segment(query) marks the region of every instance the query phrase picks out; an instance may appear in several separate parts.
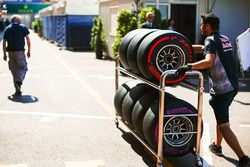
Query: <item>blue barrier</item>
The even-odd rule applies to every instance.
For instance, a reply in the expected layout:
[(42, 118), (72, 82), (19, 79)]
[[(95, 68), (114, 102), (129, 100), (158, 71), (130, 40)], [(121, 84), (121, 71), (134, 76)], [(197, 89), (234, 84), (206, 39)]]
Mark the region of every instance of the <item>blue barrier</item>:
[(42, 21), (43, 19), (43, 35), (46, 39), (51, 40), (66, 48), (75, 50), (82, 49), (90, 49), (91, 29), (93, 25), (93, 18), (98, 16), (73, 15), (62, 15), (58, 16), (43, 16)]

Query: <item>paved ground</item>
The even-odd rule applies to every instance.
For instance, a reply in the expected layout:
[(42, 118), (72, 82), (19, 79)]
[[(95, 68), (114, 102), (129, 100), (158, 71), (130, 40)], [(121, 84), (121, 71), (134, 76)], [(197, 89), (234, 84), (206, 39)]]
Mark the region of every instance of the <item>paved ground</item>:
[[(128, 131), (124, 126), (120, 130), (116, 128), (113, 120), (114, 114), (113, 99), (115, 91), (114, 66), (114, 62), (107, 60), (96, 60), (93, 52), (73, 52), (61, 49), (45, 40), (41, 40), (37, 35), (32, 33), (31, 35), (32, 45), (32, 57), (28, 60), (29, 66), (29, 70), (23, 88), (23, 94), (22, 98), (14, 98), (11, 96), (14, 91), (12, 83), (12, 79), (6, 63), (0, 60), (0, 167), (91, 167), (104, 166), (111, 167), (115, 166), (126, 167), (134, 167), (155, 166), (155, 162), (152, 157)], [(237, 96), (231, 108), (231, 126), (236, 133), (242, 146), (248, 155), (250, 154), (250, 133), (249, 135), (250, 123), (249, 119), (250, 113), (250, 97), (249, 80), (240, 80), (241, 90)], [(204, 93), (203, 119), (204, 123), (204, 134), (202, 140), (202, 157), (204, 160), (204, 166), (214, 166), (218, 167), (223, 166), (232, 167), (237, 164), (237, 159), (235, 155), (226, 144), (223, 144), (223, 151), (225, 155), (222, 159), (210, 154), (207, 147), (214, 139), (214, 133), (215, 123), (212, 111), (207, 102), (209, 98), (209, 93)], [(193, 91), (179, 86), (175, 88), (166, 89), (196, 106), (197, 93)], [(192, 154), (187, 156), (175, 159), (168, 159), (172, 164), (167, 166), (185, 167), (194, 166)], [(121, 77), (121, 83), (129, 79), (125, 77)]]

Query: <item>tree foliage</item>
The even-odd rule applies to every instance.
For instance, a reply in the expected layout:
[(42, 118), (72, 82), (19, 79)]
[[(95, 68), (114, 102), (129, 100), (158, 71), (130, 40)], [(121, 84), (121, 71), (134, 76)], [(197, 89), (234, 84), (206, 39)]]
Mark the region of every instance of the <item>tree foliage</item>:
[(118, 26), (116, 31), (117, 33), (115, 38), (115, 42), (113, 43), (112, 48), (113, 57), (116, 57), (118, 53), (118, 49), (122, 38), (130, 31), (136, 29), (137, 29), (137, 22), (135, 14), (130, 10), (121, 10), (118, 16), (117, 23), (118, 21)]

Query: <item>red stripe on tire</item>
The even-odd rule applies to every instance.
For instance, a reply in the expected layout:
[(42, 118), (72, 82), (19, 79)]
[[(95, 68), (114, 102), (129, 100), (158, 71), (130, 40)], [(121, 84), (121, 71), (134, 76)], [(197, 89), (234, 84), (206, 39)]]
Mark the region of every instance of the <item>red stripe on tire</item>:
[(165, 37), (161, 39), (156, 42), (151, 48), (148, 55), (148, 63), (152, 62), (150, 61), (152, 56), (152, 53), (156, 46), (160, 43), (166, 40), (169, 40), (171, 38), (169, 37)]

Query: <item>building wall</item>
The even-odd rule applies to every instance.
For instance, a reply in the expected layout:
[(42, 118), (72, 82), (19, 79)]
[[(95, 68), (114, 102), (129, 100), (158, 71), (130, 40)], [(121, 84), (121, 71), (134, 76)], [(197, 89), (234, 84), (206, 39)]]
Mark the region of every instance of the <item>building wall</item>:
[[(117, 23), (117, 18), (118, 14), (121, 9), (131, 9), (134, 0), (99, 0), (99, 12), (100, 16), (102, 19), (108, 43), (108, 48), (110, 56), (112, 53), (112, 44), (113, 44), (116, 33)], [(140, 0), (143, 1), (144, 7), (151, 6), (159, 7), (161, 5), (168, 5), (170, 9), (170, 4), (195, 4), (197, 3), (195, 2), (199, 0), (187, 0), (184, 1), (180, 0)], [(168, 14), (167, 15), (169, 19), (170, 17), (170, 10)]]
[(100, 2), (99, 6), (100, 6), (99, 10), (99, 14), (102, 19), (105, 32), (108, 44), (108, 47), (109, 55), (112, 55), (112, 45), (114, 42), (115, 37), (116, 33), (117, 23), (117, 18), (118, 14), (121, 9), (131, 9), (132, 4), (133, 0), (101, 0), (98, 2)]
[(54, 15), (98, 15), (99, 13), (99, 4), (97, 0), (86, 0), (82, 1), (76, 0), (61, 0), (61, 1), (39, 11), (39, 15), (41, 16)]
[(250, 10), (249, 6), (250, 4), (250, 0), (236, 0), (238, 1), (232, 0), (216, 0), (214, 6), (211, 2), (210, 4), (210, 8), (211, 12), (212, 12), (219, 16), (221, 20), (221, 25), (220, 29), (221, 33), (226, 35), (230, 38), (233, 43), (235, 43), (237, 36), (244, 32), (248, 28), (250, 24), (249, 19), (249, 14)]
[[(212, 12), (219, 16), (221, 20), (221, 33), (228, 36), (235, 46), (236, 37), (247, 29), (250, 25), (250, 0), (197, 0), (196, 19), (196, 33), (195, 43), (202, 43), (201, 38), (200, 25), (201, 19), (200, 17), (202, 13), (207, 12)], [(109, 53), (111, 54), (112, 48), (111, 50), (111, 46), (114, 41), (115, 32), (117, 25), (116, 20), (118, 13), (120, 9), (131, 9), (133, 0), (100, 0), (100, 15), (103, 21), (106, 34), (108, 42)], [(174, 1), (176, 0), (166, 0), (166, 3), (181, 3), (183, 0)], [(159, 0), (144, 0), (144, 2), (149, 2), (153, 3), (155, 2), (159, 2)]]
[(206, 12), (208, 7), (207, 6), (207, 0), (198, 0), (197, 3), (198, 4), (197, 7), (196, 23), (196, 43), (202, 43), (200, 26), (201, 21), (201, 17), (200, 17), (202, 13)]

